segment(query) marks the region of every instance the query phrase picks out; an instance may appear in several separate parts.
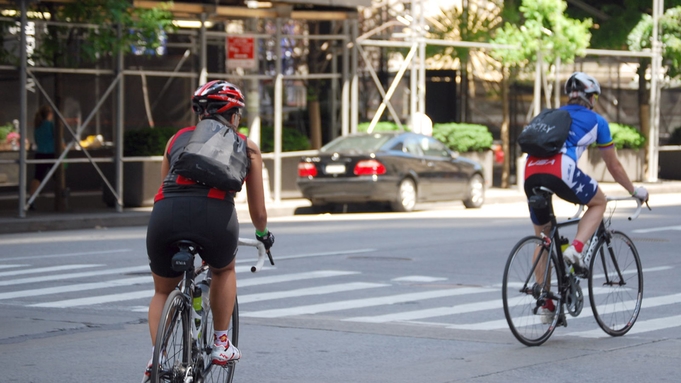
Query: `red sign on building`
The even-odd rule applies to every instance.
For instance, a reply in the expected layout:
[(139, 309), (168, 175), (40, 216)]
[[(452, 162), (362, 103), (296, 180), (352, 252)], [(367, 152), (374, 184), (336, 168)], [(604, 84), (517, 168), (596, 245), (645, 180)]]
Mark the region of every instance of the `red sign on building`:
[(228, 69), (234, 69), (238, 68), (249, 69), (253, 69), (257, 68), (257, 58), (255, 48), (255, 38), (251, 36), (230, 36), (226, 38), (227, 52), (227, 59), (226, 61)]

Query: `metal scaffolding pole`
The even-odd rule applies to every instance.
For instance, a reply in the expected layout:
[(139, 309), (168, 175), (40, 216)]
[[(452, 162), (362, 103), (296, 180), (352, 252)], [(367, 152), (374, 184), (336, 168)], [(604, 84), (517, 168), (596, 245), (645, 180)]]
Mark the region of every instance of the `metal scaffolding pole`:
[(281, 171), (282, 131), (283, 89), (282, 60), (282, 46), (281, 48), (282, 35), (281, 31), (282, 25), (282, 18), (276, 18), (276, 44), (275, 48), (276, 62), (275, 66), (274, 107), (274, 186), (274, 202), (278, 204), (281, 200), (282, 178)]
[(27, 74), (27, 55), (26, 48), (27, 40), (26, 36), (27, 16), (27, 4), (28, 0), (21, 0), (20, 45), (20, 59), (21, 63), (20, 76), (20, 124), (19, 128), (20, 140), (19, 186), (19, 199), (18, 208), (19, 217), (24, 218), (26, 214), (24, 203), (26, 199), (26, 186), (27, 182), (26, 169), (26, 152), (25, 139), (27, 132), (26, 122), (27, 120), (27, 96), (26, 92)]
[(648, 165), (646, 178), (648, 182), (658, 182), (658, 157), (660, 106), (660, 88), (658, 82), (658, 78), (662, 72), (661, 68), (662, 54), (662, 47), (659, 38), (659, 19), (663, 12), (664, 5), (662, 0), (653, 0), (653, 16), (652, 47), (653, 56), (651, 62), (650, 110), (650, 125), (648, 141), (647, 160)]

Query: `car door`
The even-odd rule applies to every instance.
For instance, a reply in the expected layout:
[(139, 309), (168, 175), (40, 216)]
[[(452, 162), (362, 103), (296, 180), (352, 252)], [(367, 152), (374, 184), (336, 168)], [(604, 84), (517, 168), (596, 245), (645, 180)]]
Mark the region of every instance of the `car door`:
[(432, 167), (428, 166), (423, 152), (421, 148), (420, 140), (419, 136), (413, 135), (415, 136), (407, 136), (404, 140), (401, 149), (405, 156), (407, 167), (406, 172), (411, 171), (418, 177), (417, 182), (417, 191), (419, 196), (427, 196), (431, 194), (432, 182)]
[(450, 200), (458, 198), (463, 192), (465, 184), (463, 181), (464, 175), (460, 166), (453, 156), (451, 151), (441, 142), (434, 138), (424, 136), (421, 142), (421, 148), (424, 152), (427, 166), (431, 169), (431, 187), (430, 192), (433, 200)]

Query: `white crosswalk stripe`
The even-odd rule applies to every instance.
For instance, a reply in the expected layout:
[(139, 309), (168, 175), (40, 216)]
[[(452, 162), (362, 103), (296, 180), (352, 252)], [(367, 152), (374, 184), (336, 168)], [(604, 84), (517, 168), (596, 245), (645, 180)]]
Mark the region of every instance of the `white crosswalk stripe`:
[[(273, 318), (317, 315), (321, 319), (374, 324), (395, 323), (438, 327), (442, 329), (474, 331), (508, 330), (508, 325), (504, 317), (499, 285), (468, 287), (439, 284), (447, 278), (424, 275), (399, 275), (377, 282), (357, 271), (339, 270), (315, 270), (288, 274), (271, 266), (256, 274), (250, 273), (250, 266), (241, 265), (236, 267), (239, 292), (240, 315), (244, 318)], [(34, 268), (29, 264), (0, 264), (0, 286), (10, 286), (0, 291), (0, 303), (39, 308), (84, 308), (128, 310), (134, 312), (146, 312), (146, 305), (153, 294), (152, 279), (148, 265), (110, 268), (103, 264), (76, 264)], [(578, 319), (594, 320), (588, 301), (588, 291), (583, 291), (586, 304), (578, 318), (568, 317), (571, 331), (556, 331), (557, 336), (594, 337), (609, 337), (597, 326), (587, 327), (586, 321), (573, 322)], [(642, 315), (628, 334), (638, 334), (659, 330), (681, 327), (681, 315), (676, 311), (660, 317)], [(681, 302), (681, 293), (661, 296), (645, 296), (641, 312), (658, 307), (672, 308)], [(643, 269), (647, 273), (670, 270), (670, 265)], [(595, 289), (595, 294), (606, 293), (605, 289)]]

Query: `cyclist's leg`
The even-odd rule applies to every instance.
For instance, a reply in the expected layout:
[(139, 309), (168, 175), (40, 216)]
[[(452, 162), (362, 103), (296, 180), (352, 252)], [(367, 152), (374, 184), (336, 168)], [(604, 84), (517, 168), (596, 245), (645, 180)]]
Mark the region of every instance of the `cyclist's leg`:
[(214, 327), (215, 331), (226, 331), (228, 330), (236, 296), (236, 290), (237, 286), (236, 282), (235, 263), (234, 259), (227, 267), (220, 269), (211, 268), (212, 276), (210, 295), (211, 308), (213, 315)]
[(150, 302), (148, 314), (148, 319), (152, 345), (155, 344), (157, 330), (164, 305), (170, 293), (175, 289), (182, 278), (182, 276), (171, 278), (162, 277), (151, 272), (154, 282), (154, 294)]
[(574, 239), (579, 241), (585, 243), (589, 240), (600, 224), (603, 218), (606, 207), (607, 200), (605, 195), (599, 187), (591, 200), (586, 205), (588, 208), (582, 217), (577, 227), (577, 232)]

